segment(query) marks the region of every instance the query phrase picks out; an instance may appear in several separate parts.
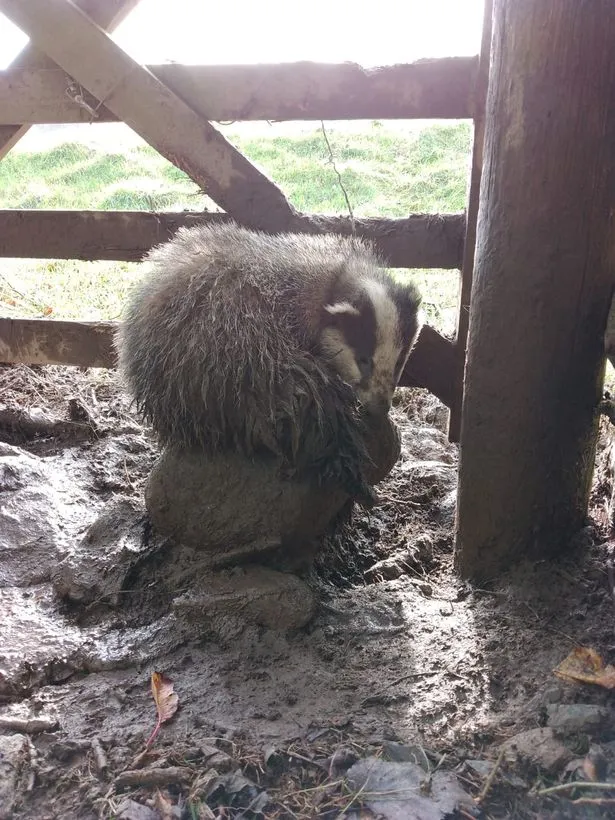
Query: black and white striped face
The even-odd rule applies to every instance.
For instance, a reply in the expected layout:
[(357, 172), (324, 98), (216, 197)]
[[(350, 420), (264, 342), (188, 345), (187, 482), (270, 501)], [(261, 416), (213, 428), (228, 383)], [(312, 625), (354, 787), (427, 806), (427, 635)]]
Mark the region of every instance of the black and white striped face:
[(326, 321), (320, 336), (321, 351), (330, 361), (341, 377), (354, 388), (361, 404), (366, 411), (373, 414), (384, 414), (390, 409), (394, 392), (417, 336), (420, 324), (418, 313), (420, 298), (414, 288), (405, 288), (394, 284), (388, 285), (377, 279), (365, 279), (360, 288), (349, 301), (340, 301), (325, 305)]

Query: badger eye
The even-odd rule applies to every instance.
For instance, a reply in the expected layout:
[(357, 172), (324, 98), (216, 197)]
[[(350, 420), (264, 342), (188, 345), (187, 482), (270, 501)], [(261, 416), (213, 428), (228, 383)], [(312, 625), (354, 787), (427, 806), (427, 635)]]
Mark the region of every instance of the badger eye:
[(362, 378), (369, 378), (371, 374), (372, 368), (372, 361), (370, 357), (365, 356), (361, 356), (356, 360), (358, 368), (361, 374)]

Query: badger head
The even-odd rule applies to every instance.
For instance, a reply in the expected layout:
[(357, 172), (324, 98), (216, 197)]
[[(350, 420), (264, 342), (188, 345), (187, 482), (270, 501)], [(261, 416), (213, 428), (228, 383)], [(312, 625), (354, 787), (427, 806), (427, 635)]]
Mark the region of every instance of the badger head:
[(390, 409), (394, 392), (420, 329), (421, 319), (419, 312), (421, 298), (414, 285), (399, 285), (383, 270), (379, 275), (360, 278), (349, 287), (348, 280), (340, 279), (330, 300), (324, 305), (320, 337), (320, 350), (344, 381), (354, 388), (362, 408), (370, 414), (384, 414)]

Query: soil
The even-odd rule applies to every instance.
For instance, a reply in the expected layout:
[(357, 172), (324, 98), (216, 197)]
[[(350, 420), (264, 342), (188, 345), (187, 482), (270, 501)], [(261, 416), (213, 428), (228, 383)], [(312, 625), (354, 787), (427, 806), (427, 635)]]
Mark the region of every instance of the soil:
[[(382, 503), (367, 514), (358, 510), (340, 532), (325, 541), (313, 569), (302, 578), (317, 600), (315, 617), (301, 629), (273, 629), (218, 617), (214, 610), (190, 602), (200, 582), (211, 599), (208, 577), (200, 574), (198, 552), (180, 548), (153, 533), (142, 503), (143, 485), (159, 452), (149, 431), (139, 424), (112, 372), (21, 366), (0, 369), (0, 817), (63, 820), (98, 818), (366, 818), (371, 817), (596, 818), (613, 816), (615, 795), (615, 717), (612, 688), (563, 681), (552, 672), (576, 646), (592, 647), (608, 665), (615, 660), (613, 580), (610, 559), (612, 477), (610, 427), (603, 421), (588, 525), (557, 561), (523, 563), (482, 589), (463, 583), (452, 571), (457, 449), (446, 440), (446, 409), (425, 391), (400, 389), (392, 415), (402, 435), (402, 456), (378, 491)], [(382, 808), (382, 796), (359, 786), (359, 765), (374, 758), (423, 770), (420, 793), (434, 798), (433, 808)], [(154, 671), (171, 680), (179, 707), (143, 752), (157, 722), (151, 685)], [(453, 809), (437, 807), (436, 782), (452, 775), (469, 800)]]

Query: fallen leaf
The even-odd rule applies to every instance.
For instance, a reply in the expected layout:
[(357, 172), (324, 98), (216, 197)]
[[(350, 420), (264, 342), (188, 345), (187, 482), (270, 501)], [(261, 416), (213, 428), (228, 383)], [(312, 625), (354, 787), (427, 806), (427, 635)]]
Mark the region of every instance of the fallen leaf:
[(594, 749), (589, 752), (582, 763), (582, 770), (587, 780), (598, 782), (606, 780), (608, 765), (607, 761), (599, 749)]
[(177, 710), (178, 706), (178, 695), (174, 693), (172, 681), (162, 673), (157, 672), (153, 672), (151, 678), (151, 683), (152, 695), (157, 708), (158, 718), (156, 726), (146, 744), (146, 748), (149, 747), (156, 737), (162, 725), (173, 717)]
[(262, 813), (270, 802), (270, 798), (267, 792), (239, 772), (232, 772), (215, 779), (209, 786), (206, 798), (209, 804), (213, 801), (217, 806), (224, 806), (244, 809), (244, 815), (247, 809), (254, 813)]
[(368, 757), (354, 764), (346, 773), (346, 784), (365, 807), (384, 820), (441, 820), (458, 814), (471, 815), (469, 810), (475, 808), (475, 801), (461, 787), (456, 775), (452, 771), (439, 770), (428, 776), (421, 766), (411, 762), (390, 762), (374, 757)]
[(173, 805), (167, 798), (166, 796), (161, 793), (159, 789), (157, 789), (154, 796), (154, 806), (158, 811), (161, 817), (161, 820), (173, 820), (174, 816)]
[(603, 659), (595, 650), (585, 647), (576, 647), (560, 664), (554, 671), (555, 675), (569, 682), (596, 684), (607, 689), (615, 689), (615, 667), (609, 664), (605, 666)]
[(49, 306), (46, 306), (43, 310), (43, 316), (48, 316), (52, 314), (53, 312), (53, 308)]

